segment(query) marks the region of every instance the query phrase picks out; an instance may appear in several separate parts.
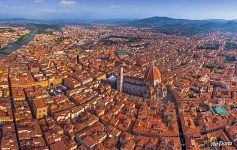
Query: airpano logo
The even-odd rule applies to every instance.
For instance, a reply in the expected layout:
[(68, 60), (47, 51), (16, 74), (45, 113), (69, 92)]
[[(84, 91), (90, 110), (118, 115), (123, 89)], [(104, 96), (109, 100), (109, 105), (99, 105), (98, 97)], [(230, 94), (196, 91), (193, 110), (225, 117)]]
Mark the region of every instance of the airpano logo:
[(234, 144), (231, 142), (219, 141), (217, 142), (213, 142), (212, 141), (211, 146), (215, 147), (226, 146), (230, 146)]

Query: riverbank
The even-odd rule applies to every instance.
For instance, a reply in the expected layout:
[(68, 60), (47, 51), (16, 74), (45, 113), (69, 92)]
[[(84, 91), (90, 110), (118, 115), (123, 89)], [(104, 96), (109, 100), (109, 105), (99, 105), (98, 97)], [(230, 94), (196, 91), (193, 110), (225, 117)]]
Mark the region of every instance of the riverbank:
[(30, 31), (29, 33), (27, 33), (21, 36), (21, 37), (17, 39), (16, 43), (19, 44), (23, 43), (28, 37), (31, 33)]
[(12, 52), (15, 51), (20, 48), (24, 45), (28, 44), (29, 42), (33, 40), (38, 31), (38, 28), (37, 27), (33, 27), (31, 32), (26, 34), (22, 36), (15, 42), (11, 44), (6, 47), (1, 49), (0, 52), (0, 57), (3, 57), (8, 55)]

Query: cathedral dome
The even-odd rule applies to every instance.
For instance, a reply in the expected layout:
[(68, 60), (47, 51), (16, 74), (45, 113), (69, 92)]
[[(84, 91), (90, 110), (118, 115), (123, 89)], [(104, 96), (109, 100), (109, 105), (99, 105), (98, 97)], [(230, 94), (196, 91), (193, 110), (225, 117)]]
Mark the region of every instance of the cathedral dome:
[(155, 68), (154, 62), (151, 67), (149, 67), (144, 76), (144, 80), (146, 81), (153, 82), (161, 82), (161, 74), (158, 68), (156, 66)]

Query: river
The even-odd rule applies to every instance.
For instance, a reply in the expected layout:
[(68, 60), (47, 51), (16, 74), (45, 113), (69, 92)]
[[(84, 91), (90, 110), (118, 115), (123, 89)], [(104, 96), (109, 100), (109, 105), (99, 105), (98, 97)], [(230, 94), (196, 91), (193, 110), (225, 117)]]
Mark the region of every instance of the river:
[(16, 43), (16, 42), (9, 45), (5, 48), (1, 50), (0, 51), (0, 58), (7, 56), (8, 54), (20, 48), (24, 45), (28, 44), (29, 42), (33, 40), (38, 30), (37, 26), (36, 28), (35, 26), (32, 31), (28, 37), (22, 42), (20, 43)]

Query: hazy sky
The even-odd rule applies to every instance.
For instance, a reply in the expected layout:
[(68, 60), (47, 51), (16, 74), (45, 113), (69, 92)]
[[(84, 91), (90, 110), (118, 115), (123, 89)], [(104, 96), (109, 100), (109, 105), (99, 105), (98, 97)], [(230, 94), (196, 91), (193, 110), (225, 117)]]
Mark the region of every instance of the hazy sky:
[(45, 19), (112, 19), (125, 19), (142, 18), (156, 16), (165, 16), (177, 18), (198, 19), (237, 19), (237, 0), (0, 0), (0, 18), (20, 18)]

